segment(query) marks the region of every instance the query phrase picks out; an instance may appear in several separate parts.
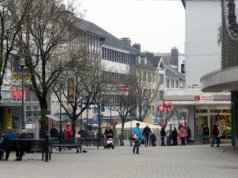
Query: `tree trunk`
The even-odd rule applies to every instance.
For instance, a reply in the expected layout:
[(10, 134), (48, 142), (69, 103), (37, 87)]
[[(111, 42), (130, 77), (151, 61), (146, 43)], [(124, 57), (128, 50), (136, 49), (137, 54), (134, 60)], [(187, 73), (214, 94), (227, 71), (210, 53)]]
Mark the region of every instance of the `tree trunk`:
[(75, 137), (76, 131), (76, 119), (74, 117), (72, 120), (72, 125), (73, 133), (73, 137)]
[(47, 108), (46, 108), (42, 106), (41, 107), (41, 112), (40, 127), (40, 138), (45, 138), (46, 133), (47, 135), (48, 128), (48, 124), (46, 116), (47, 112)]
[(44, 99), (40, 101), (41, 112), (40, 127), (40, 138), (45, 138), (45, 135), (48, 134), (48, 124), (46, 114), (47, 116), (47, 103), (46, 99)]
[(120, 146), (124, 146), (124, 140), (123, 142), (124, 134), (124, 125), (125, 121), (123, 119), (122, 121), (122, 125), (120, 139)]

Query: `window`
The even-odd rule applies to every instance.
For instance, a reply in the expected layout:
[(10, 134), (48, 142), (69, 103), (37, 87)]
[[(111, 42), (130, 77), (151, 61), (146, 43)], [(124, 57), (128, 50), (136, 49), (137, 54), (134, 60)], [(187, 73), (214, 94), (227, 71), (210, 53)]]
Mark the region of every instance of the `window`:
[(171, 88), (174, 88), (174, 80), (171, 80)]
[(169, 88), (170, 88), (170, 81), (168, 79), (166, 82), (166, 87)]
[(159, 85), (163, 84), (164, 82), (164, 77), (161, 73), (159, 76)]
[(163, 100), (164, 91), (159, 91), (159, 100)]
[(143, 72), (143, 81), (146, 81), (146, 72)]
[(149, 71), (148, 76), (148, 81), (151, 82), (151, 73)]

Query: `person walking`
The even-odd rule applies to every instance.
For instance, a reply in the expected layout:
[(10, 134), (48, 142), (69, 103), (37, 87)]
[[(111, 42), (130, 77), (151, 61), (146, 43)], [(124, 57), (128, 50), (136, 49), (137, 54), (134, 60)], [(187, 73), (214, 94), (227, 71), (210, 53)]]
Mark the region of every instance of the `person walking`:
[(179, 132), (180, 132), (181, 144), (181, 145), (185, 146), (185, 142), (187, 135), (187, 131), (185, 126), (181, 125)]
[(143, 135), (145, 139), (145, 147), (149, 146), (150, 144), (150, 136), (152, 132), (148, 125), (146, 125), (146, 126), (143, 130), (142, 136)]
[(219, 138), (218, 137), (220, 133), (219, 128), (217, 125), (218, 124), (214, 124), (213, 128), (212, 132), (213, 130), (213, 137), (211, 146), (213, 147), (216, 142), (217, 146), (218, 148), (220, 143), (219, 142)]
[(178, 144), (177, 139), (178, 133), (177, 135), (177, 130), (174, 126), (174, 129), (171, 134), (172, 135), (173, 145), (177, 145)]
[(161, 146), (165, 146), (165, 142), (166, 132), (164, 127), (163, 126), (160, 132), (161, 140)]
[(140, 142), (142, 138), (142, 133), (139, 127), (141, 125), (138, 123), (136, 123), (136, 127), (132, 128), (131, 133), (132, 135), (135, 134), (137, 138), (133, 140), (135, 141), (134, 142), (133, 153), (139, 154), (139, 148)]
[(187, 126), (187, 144), (191, 144), (190, 137), (191, 139), (191, 131), (189, 126)]

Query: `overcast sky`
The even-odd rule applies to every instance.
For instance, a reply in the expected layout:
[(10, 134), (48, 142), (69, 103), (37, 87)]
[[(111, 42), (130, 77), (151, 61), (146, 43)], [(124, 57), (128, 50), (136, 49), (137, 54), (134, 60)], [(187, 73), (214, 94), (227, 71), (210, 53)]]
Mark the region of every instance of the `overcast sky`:
[(81, 3), (81, 9), (87, 10), (84, 19), (94, 23), (118, 38), (127, 37), (131, 38), (132, 44), (137, 43), (141, 44), (142, 51), (159, 52), (170, 52), (172, 47), (177, 47), (179, 50), (179, 52), (184, 52), (185, 30), (185, 11), (182, 4), (180, 0), (79, 0)]

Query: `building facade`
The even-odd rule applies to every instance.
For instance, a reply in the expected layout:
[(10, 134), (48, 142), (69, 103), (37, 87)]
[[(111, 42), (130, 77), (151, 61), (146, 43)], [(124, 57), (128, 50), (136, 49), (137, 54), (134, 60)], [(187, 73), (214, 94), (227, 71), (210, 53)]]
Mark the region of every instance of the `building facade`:
[(238, 123), (237, 118), (238, 114), (237, 110), (238, 104), (237, 105), (238, 97), (238, 92), (237, 94), (238, 86), (237, 76), (238, 74), (238, 30), (238, 22), (236, 16), (238, 9), (238, 5), (237, 1), (230, 0), (230, 1), (226, 0), (222, 0), (221, 5), (222, 25), (220, 38), (222, 46), (222, 54), (221, 69), (217, 71), (214, 71), (205, 75), (201, 78), (201, 82), (203, 85), (203, 92), (222, 92), (226, 91), (231, 93), (231, 121), (232, 133), (231, 131), (232, 139), (232, 144), (236, 146), (238, 145)]
[(200, 78), (204, 75), (215, 70), (219, 70), (221, 67), (221, 48), (218, 41), (219, 30), (221, 25), (221, 18), (220, 1), (202, 1), (184, 0), (185, 10), (185, 48), (186, 82), (186, 87), (190, 88), (194, 86), (201, 87)]

